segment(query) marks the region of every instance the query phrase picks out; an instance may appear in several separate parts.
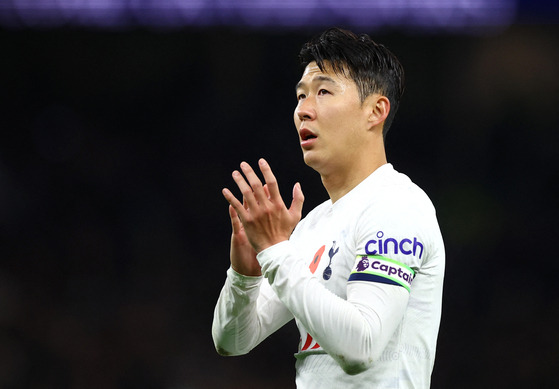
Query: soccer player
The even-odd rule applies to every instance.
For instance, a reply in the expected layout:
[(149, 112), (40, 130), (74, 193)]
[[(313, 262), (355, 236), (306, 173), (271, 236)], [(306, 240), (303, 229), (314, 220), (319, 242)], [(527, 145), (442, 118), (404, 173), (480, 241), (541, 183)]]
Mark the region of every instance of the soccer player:
[(300, 220), (304, 197), (298, 182), (293, 189), (293, 199), (288, 209), (280, 195), (277, 182), (267, 161), (262, 159), (257, 163), (265, 182), (261, 181), (248, 163), (240, 163), (241, 171), (233, 171), (233, 178), (242, 195), (240, 200), (227, 188), (222, 192), (228, 202), (232, 229), (230, 267), (215, 310), (212, 332), (217, 351), (222, 355), (244, 355), (290, 320), (295, 319), (301, 336), (296, 359), (296, 382), (298, 388), (429, 388), (440, 320), (445, 255), (443, 242), (433, 206), (426, 194), (405, 175), (398, 172), (387, 162), (383, 140), (390, 127), (404, 89), (403, 67), (391, 52), (365, 35), (358, 36), (346, 30), (330, 29), (303, 46), (299, 56), (305, 69), (296, 87), (297, 104), (294, 118), (305, 163), (319, 173), (330, 198)]

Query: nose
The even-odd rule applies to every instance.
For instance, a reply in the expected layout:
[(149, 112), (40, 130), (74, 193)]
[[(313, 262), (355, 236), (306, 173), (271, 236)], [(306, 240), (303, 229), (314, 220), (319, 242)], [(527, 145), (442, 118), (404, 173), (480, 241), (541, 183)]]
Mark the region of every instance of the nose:
[(306, 97), (306, 98), (299, 100), (298, 104), (295, 110), (295, 118), (301, 121), (310, 120), (314, 120), (316, 117), (316, 111), (311, 97)]

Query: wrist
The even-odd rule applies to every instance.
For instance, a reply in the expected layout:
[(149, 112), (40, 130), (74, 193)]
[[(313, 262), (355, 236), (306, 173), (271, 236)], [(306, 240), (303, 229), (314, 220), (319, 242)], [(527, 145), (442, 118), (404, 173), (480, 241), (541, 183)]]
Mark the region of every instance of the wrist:
[(254, 245), (253, 247), (257, 255), (262, 252), (268, 249), (281, 243), (286, 242), (290, 239), (288, 238), (281, 238), (273, 241), (267, 242), (261, 245)]
[(255, 287), (259, 285), (262, 279), (262, 276), (248, 276), (241, 274), (237, 272), (231, 267), (227, 271), (228, 278), (233, 286), (238, 287), (244, 289)]
[(231, 269), (236, 273), (242, 276), (249, 277), (258, 277), (262, 276), (262, 272), (260, 267), (259, 265), (255, 266), (250, 266), (250, 267), (231, 263)]

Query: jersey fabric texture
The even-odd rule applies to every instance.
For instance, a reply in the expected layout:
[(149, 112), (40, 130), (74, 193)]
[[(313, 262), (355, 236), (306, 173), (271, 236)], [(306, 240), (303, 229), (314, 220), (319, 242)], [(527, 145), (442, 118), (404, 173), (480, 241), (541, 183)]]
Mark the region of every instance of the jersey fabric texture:
[(212, 332), (218, 352), (224, 355), (245, 354), (294, 317), (301, 336), (296, 359), (296, 382), (298, 388), (429, 388), (440, 321), (445, 260), (444, 247), (434, 208), (427, 195), (406, 176), (394, 170), (391, 164), (385, 164), (334, 204), (329, 200), (312, 210), (297, 226), (289, 240), (270, 247), (258, 254), (257, 258), (262, 268), (263, 277), (245, 277), (230, 269), (215, 309)]

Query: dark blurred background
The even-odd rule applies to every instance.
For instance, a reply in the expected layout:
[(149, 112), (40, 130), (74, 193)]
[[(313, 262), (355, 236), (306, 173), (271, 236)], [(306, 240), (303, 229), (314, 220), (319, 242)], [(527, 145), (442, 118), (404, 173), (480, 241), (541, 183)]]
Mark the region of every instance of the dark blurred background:
[(296, 56), (302, 43), (331, 24), (370, 34), (397, 54), (406, 69), (407, 87), (403, 102), (387, 140), (388, 160), (427, 191), (437, 208), (447, 250), (444, 309), (431, 388), (559, 388), (559, 294), (557, 290), (559, 194), (559, 5), (552, 1), (434, 2), (362, 2), (336, 10), (335, 2), (221, 1), (75, 1), (62, 0), (42, 2), (6, 0), (0, 7), (0, 388), (167, 388), (294, 388), (294, 357), (299, 335), (293, 322), (245, 357), (223, 358), (216, 355), (211, 338), (211, 316), (228, 267), (230, 225), (221, 187), (234, 185), (229, 175), (243, 159), (251, 163), (266, 156), (278, 177), (286, 202), (293, 184), (300, 180), (306, 197), (304, 214), (327, 198), (317, 174), (303, 164), (292, 116), (295, 105), (294, 85), (301, 75)]

